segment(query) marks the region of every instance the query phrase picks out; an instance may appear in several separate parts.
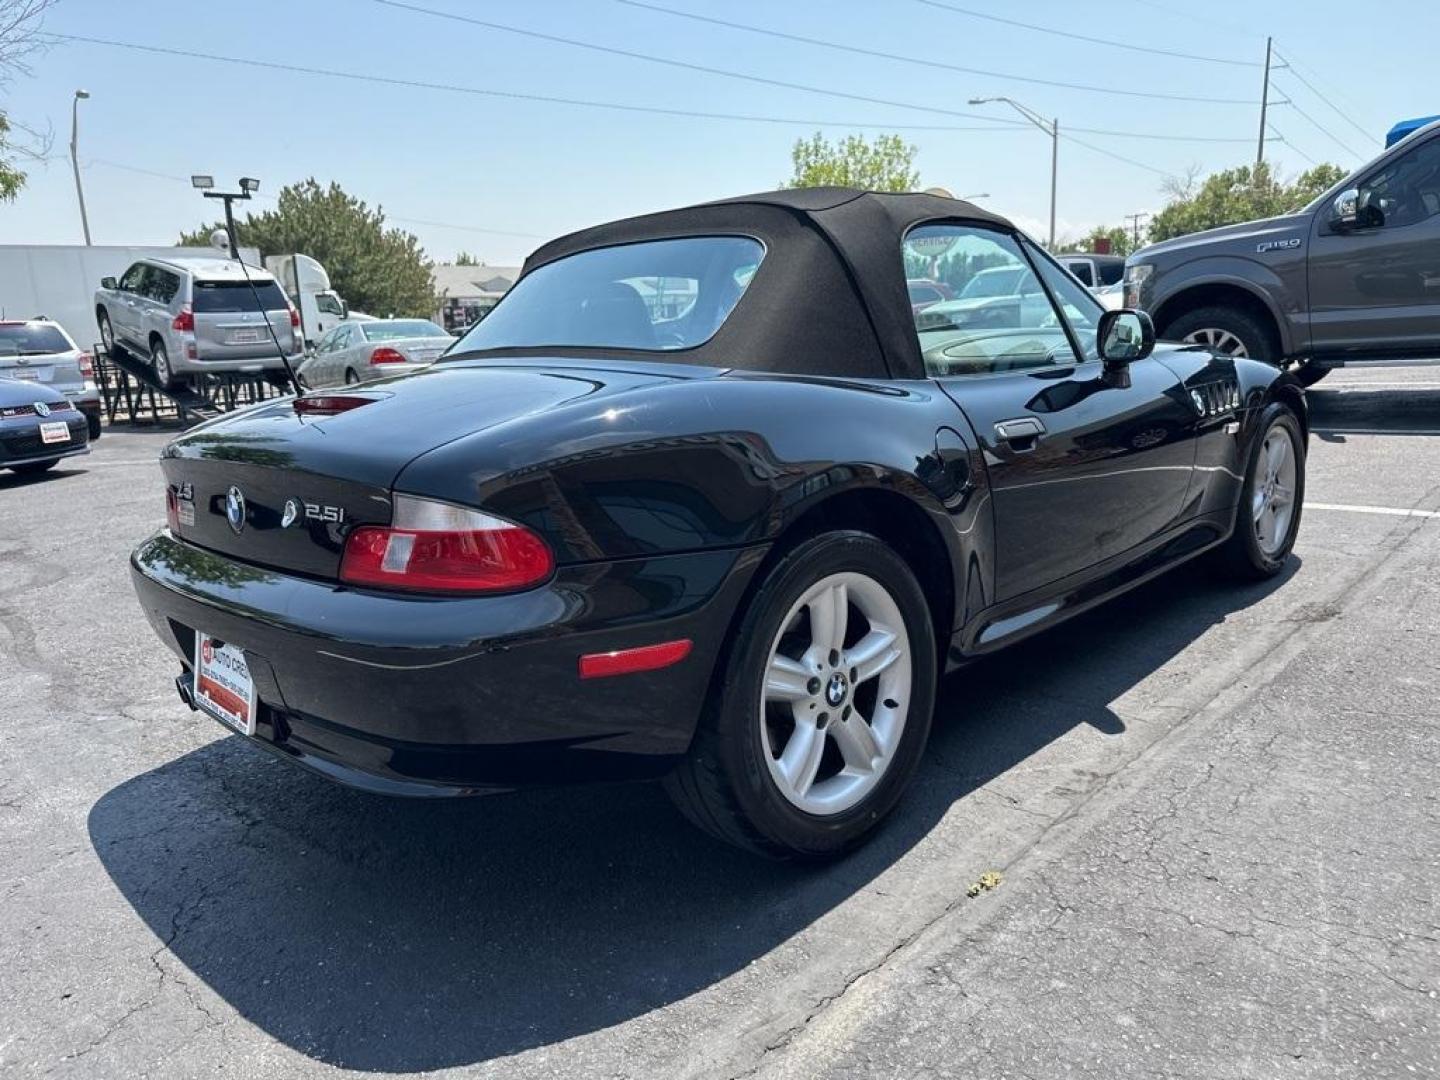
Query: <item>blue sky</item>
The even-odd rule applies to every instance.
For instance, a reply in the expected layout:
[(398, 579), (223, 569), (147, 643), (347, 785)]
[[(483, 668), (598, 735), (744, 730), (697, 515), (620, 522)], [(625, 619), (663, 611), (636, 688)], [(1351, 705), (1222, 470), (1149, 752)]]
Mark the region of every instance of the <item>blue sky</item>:
[[(1164, 172), (1218, 168), (1254, 159), (1259, 104), (1227, 104), (1216, 99), (1259, 100), (1260, 67), (1197, 61), (1087, 43), (1065, 33), (1258, 64), (1267, 32), (1296, 67), (1275, 72), (1277, 92), (1295, 101), (1271, 108), (1271, 123), (1291, 144), (1272, 143), (1268, 156), (1289, 174), (1308, 167), (1304, 155), (1352, 167), (1375, 151), (1395, 119), (1440, 111), (1429, 77), (1439, 18), (1425, 0), (1392, 0), (1376, 33), (1359, 33), (1364, 17), (1353, 5), (1277, 0), (1114, 0), (1101, 4), (945, 0), (953, 6), (1053, 28), (1051, 35), (974, 18), (920, 0), (646, 1), (663, 7), (937, 63), (990, 70), (1005, 77), (970, 74), (769, 38), (608, 0), (540, 0), (530, 3), (411, 0), (414, 4), (532, 31), (899, 104), (880, 104), (748, 82), (451, 21), (366, 0), (250, 0), (246, 3), (59, 1), (45, 22), (50, 32), (477, 89), (784, 119), (783, 123), (702, 120), (355, 81), (73, 42), (57, 45), (0, 96), (14, 119), (54, 130), (53, 161), (32, 167), (30, 184), (14, 204), (0, 206), (0, 243), (68, 243), (82, 240), (67, 152), (71, 91), (82, 86), (80, 161), (96, 243), (166, 243), (212, 208), (172, 175), (260, 176), (267, 193), (304, 176), (337, 181), (416, 233), (437, 261), (465, 249), (494, 264), (514, 263), (545, 238), (608, 218), (774, 186), (788, 176), (790, 145), (820, 127), (830, 136), (897, 129), (917, 146), (922, 183), (991, 196), (985, 203), (1043, 238), (1049, 198), (1049, 140), (1037, 130), (951, 114), (1015, 118), (1005, 106), (968, 107), (970, 97), (1006, 94), (1071, 127), (1236, 140), (1164, 141), (1083, 133), (1085, 142)], [(1062, 236), (1163, 204), (1160, 175), (1067, 141), (1061, 143), (1059, 215)], [(1013, 76), (1193, 97), (1200, 101), (1155, 100), (1021, 82)], [(1348, 115), (1340, 116), (1297, 77), (1302, 75)], [(937, 126), (980, 130), (904, 130), (902, 125)]]

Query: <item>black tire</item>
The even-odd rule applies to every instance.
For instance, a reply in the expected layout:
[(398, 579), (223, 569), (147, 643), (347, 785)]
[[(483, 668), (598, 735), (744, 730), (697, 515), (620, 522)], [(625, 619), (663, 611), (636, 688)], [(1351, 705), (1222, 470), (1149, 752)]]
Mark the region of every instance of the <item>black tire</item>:
[[(1293, 549), (1302, 516), (1305, 487), (1305, 445), (1299, 420), (1289, 406), (1277, 402), (1268, 406), (1260, 417), (1247, 462), (1232, 535), (1217, 551), (1218, 564), (1231, 577), (1244, 581), (1264, 580), (1281, 572)], [(1289, 432), (1296, 465), (1296, 480), (1293, 495), (1293, 511), (1283, 543), (1268, 556), (1261, 548), (1256, 525), (1250, 510), (1256, 486), (1260, 478), (1260, 460), (1267, 435), (1275, 425), (1284, 426)]]
[(58, 463), (58, 459), (53, 460), (9, 466), (18, 475), (26, 476), (41, 474), (55, 467)]
[(344, 375), (344, 385), (349, 386), (356, 385), (361, 381), (353, 369), (347, 368)]
[[(837, 856), (860, 842), (892, 811), (917, 768), (929, 734), (935, 700), (938, 658), (933, 625), (925, 597), (910, 568), (893, 549), (866, 532), (848, 531), (823, 534), (800, 543), (774, 564), (732, 628), (705, 711), (686, 759), (664, 784), (675, 804), (691, 822), (723, 841), (775, 858), (819, 859)], [(823, 816), (807, 813), (786, 799), (770, 774), (761, 711), (762, 686), (773, 642), (794, 602), (813, 584), (830, 575), (850, 571), (864, 574), (882, 586), (899, 609), (908, 635), (912, 661), (912, 683), (904, 727), (888, 767), (871, 791), (849, 809)]]
[(108, 359), (115, 360), (119, 358), (121, 349), (114, 336), (113, 329), (108, 313), (104, 308), (98, 308), (97, 313), (97, 327), (99, 331), (102, 343), (108, 350)]
[(86, 414), (87, 425), (89, 440), (92, 442), (97, 440), (101, 437), (102, 431), (101, 417), (97, 414)]
[(1314, 385), (1326, 377), (1334, 369), (1318, 366), (1308, 362), (1296, 367), (1292, 373), (1297, 381), (1303, 386), (1307, 388)]
[(151, 339), (150, 365), (158, 385), (167, 390), (176, 386), (178, 381), (175, 377), (168, 361), (168, 353), (163, 342), (156, 337)]
[(1181, 341), (1195, 332), (1211, 329), (1228, 332), (1241, 342), (1248, 357), (1277, 366), (1281, 363), (1280, 351), (1272, 328), (1254, 314), (1242, 308), (1215, 306), (1207, 306), (1187, 312), (1172, 320), (1159, 335), (1164, 340)]

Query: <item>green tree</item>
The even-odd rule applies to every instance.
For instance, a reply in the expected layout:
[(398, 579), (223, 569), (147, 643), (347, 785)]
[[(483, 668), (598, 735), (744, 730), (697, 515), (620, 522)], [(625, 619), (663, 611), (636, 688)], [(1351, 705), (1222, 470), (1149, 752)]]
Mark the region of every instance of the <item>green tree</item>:
[[(239, 245), (258, 247), (263, 255), (303, 253), (319, 260), (326, 268), (336, 289), (354, 309), (378, 315), (426, 316), (434, 313), (434, 299), (430, 273), (431, 264), (414, 234), (386, 226), (383, 212), (346, 193), (336, 182), (324, 188), (313, 178), (281, 189), (275, 209), (247, 215), (236, 227)], [(210, 223), (180, 237), (181, 245), (208, 246), (211, 232), (224, 223)]]
[(1341, 179), (1345, 174), (1336, 164), (1321, 164), (1301, 174), (1293, 181), (1288, 183), (1274, 173), (1266, 162), (1257, 167), (1243, 166), (1215, 173), (1197, 184), (1194, 176), (1166, 187), (1172, 201), (1151, 220), (1148, 239), (1153, 242), (1221, 226), (1288, 213), (1298, 209)]
[(792, 150), (793, 176), (786, 186), (796, 188), (827, 186), (842, 186), (879, 191), (913, 191), (919, 187), (919, 175), (912, 165), (919, 148), (905, 143), (899, 135), (879, 135), (872, 142), (859, 135), (852, 135), (833, 145), (818, 132), (811, 138), (797, 140)]
[(1125, 257), (1134, 250), (1134, 236), (1132, 231), (1119, 225), (1107, 227), (1097, 226), (1079, 240), (1063, 242), (1059, 247), (1060, 253), (1090, 253), (1096, 251), (1098, 241), (1109, 241), (1109, 252)]
[(480, 261), (476, 257), (465, 251), (460, 251), (456, 256), (453, 265), (458, 266), (476, 266), (480, 265)]
[[(48, 43), (41, 33), (42, 17), (54, 0), (0, 0), (0, 88), (17, 76), (31, 74), (29, 58), (45, 49)], [(51, 141), (48, 131), (40, 132), (14, 120), (0, 107), (0, 202), (14, 201), (26, 182), (26, 174), (17, 162), (24, 159), (43, 160), (48, 154)], [(30, 141), (30, 146), (16, 140), (15, 133), (17, 129)]]
[(16, 166), (13, 151), (9, 142), (10, 123), (5, 114), (0, 111), (0, 202), (11, 201), (18, 195), (26, 180), (26, 174)]

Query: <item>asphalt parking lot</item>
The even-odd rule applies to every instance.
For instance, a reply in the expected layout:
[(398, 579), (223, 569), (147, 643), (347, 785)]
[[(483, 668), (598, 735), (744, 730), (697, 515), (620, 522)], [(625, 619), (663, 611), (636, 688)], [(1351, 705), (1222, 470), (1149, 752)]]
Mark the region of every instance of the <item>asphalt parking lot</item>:
[[(136, 609), (124, 560), (165, 513), (155, 457), (167, 434), (117, 430), (42, 480), (0, 476), (0, 1076), (304, 1077), (356, 1073), (616, 1077), (1399, 1077), (1440, 1074), (1440, 367), (1335, 373), (1315, 391), (1307, 508), (1290, 572), (1260, 587), (1218, 586), (1192, 567), (945, 681), (936, 734), (913, 792), (875, 843), (823, 870), (763, 863), (694, 833), (652, 786), (544, 791), (441, 804), (391, 801), (338, 788), (254, 751), (177, 702), (171, 661)], [(997, 889), (967, 895), (987, 871), (1001, 875)]]

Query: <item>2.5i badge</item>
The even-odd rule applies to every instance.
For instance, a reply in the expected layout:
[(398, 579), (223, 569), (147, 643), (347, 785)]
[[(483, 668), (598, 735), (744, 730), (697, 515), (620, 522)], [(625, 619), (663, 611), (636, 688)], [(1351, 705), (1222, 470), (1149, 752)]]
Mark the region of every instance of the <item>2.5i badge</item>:
[(282, 514), (281, 523), (282, 528), (288, 528), (303, 520), (319, 522), (327, 524), (342, 524), (346, 518), (343, 507), (308, 502), (300, 499), (292, 498), (286, 501)]

